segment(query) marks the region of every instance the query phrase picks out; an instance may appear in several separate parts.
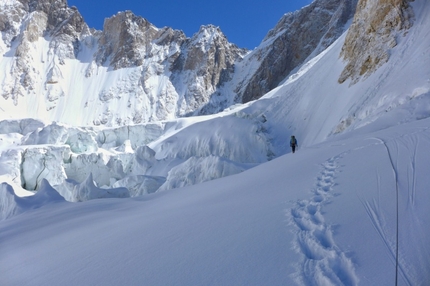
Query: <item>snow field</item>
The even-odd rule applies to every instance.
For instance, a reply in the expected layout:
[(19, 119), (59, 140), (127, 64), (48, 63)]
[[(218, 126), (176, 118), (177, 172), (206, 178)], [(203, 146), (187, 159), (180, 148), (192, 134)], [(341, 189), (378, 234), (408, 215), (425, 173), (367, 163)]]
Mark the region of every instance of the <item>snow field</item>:
[[(289, 154), (236, 175), (168, 192), (161, 192), (128, 199), (98, 199), (77, 204), (48, 202), (33, 211), (27, 206), (22, 213), (0, 223), (0, 238), (5, 252), (0, 261), (8, 282), (31, 281), (37, 284), (61, 283), (68, 285), (79, 283), (131, 284), (146, 281), (152, 285), (179, 284), (232, 285), (243, 283), (251, 285), (283, 285), (292, 283), (318, 285), (393, 284), (396, 276), (396, 253), (398, 253), (398, 277), (400, 285), (421, 285), (430, 278), (428, 239), (430, 235), (425, 220), (429, 215), (426, 202), (430, 201), (424, 174), (429, 168), (428, 156), (412, 156), (430, 147), (429, 119), (380, 131), (364, 137), (359, 134), (348, 139), (333, 141), (302, 149), (294, 154)], [(403, 175), (398, 176), (399, 208), (396, 208), (396, 183), (393, 169), (384, 144), (374, 138), (382, 139), (389, 146), (394, 165), (415, 172), (404, 172), (398, 169)], [(399, 217), (399, 244), (396, 252), (396, 210)], [(393, 152), (397, 146), (405, 146), (401, 153)], [(26, 260), (19, 259), (20, 255), (26, 255)], [(20, 269), (26, 269), (25, 276)], [(40, 250), (44, 250), (42, 260)]]

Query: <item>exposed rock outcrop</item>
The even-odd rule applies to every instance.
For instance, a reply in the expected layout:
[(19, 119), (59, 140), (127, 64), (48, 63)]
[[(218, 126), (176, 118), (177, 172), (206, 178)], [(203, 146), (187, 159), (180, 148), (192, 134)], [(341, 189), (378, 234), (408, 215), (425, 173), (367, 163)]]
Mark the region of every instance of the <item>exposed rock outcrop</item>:
[[(20, 26), (19, 24), (27, 13), (23, 4), (16, 2), (15, 5), (9, 5), (3, 4), (0, 10), (0, 31), (2, 35), (2, 39), (6, 47), (10, 47), (11, 43), (15, 37), (19, 34), (20, 30)], [(6, 52), (2, 50), (0, 45), (0, 52)]]
[[(150, 57), (150, 44), (159, 30), (146, 20), (143, 18), (135, 15), (130, 11), (125, 11), (117, 14), (112, 17), (105, 20), (103, 32), (99, 40), (99, 50), (96, 56), (96, 60), (99, 65), (107, 64), (111, 66), (115, 69), (125, 68), (135, 66), (139, 66), (143, 64), (144, 59)], [(109, 58), (111, 62), (106, 62)]]
[(283, 79), (308, 58), (316, 55), (321, 52), (334, 42), (345, 30), (347, 22), (354, 16), (357, 0), (317, 0), (297, 12), (285, 14), (274, 28), (267, 35), (260, 46), (254, 51), (248, 60), (254, 60), (255, 57), (261, 62), (260, 66), (251, 76), (250, 80), (245, 80), (237, 87), (236, 91), (242, 102), (246, 102), (257, 99), (278, 85)]
[(379, 67), (388, 61), (391, 49), (397, 45), (397, 37), (408, 30), (412, 26), (413, 12), (409, 5), (410, 0), (376, 0), (372, 1), (366, 0), (360, 0), (357, 6), (357, 10), (352, 24), (348, 32), (342, 51), (341, 55), (347, 64), (339, 78), (339, 83), (344, 83), (347, 79), (351, 79), (351, 84), (357, 83), (361, 77), (365, 77), (374, 72)]

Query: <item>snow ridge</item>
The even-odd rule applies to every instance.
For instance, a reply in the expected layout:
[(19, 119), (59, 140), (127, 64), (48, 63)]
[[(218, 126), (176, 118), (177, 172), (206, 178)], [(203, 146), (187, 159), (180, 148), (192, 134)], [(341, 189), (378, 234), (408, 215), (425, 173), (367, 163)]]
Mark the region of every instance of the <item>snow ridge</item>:
[(323, 218), (322, 207), (331, 201), (335, 184), (335, 179), (336, 175), (339, 171), (339, 165), (336, 161), (343, 157), (343, 153), (327, 160), (323, 165), (323, 169), (317, 178), (317, 181), (312, 191), (314, 195), (310, 200), (299, 200), (289, 212), (290, 221), (290, 225), (295, 226), (295, 240), (293, 244), (296, 251), (302, 254), (302, 259), (296, 266), (296, 272), (292, 275), (298, 285), (358, 285), (359, 281), (356, 274), (353, 262), (343, 250), (334, 242), (332, 226)]

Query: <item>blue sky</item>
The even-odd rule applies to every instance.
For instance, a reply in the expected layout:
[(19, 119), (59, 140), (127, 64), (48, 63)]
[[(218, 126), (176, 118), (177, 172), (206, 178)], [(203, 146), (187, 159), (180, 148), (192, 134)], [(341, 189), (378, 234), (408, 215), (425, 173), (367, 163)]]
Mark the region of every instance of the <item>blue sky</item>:
[(311, 3), (313, 0), (253, 0), (249, 1), (229, 0), (174, 0), (154, 0), (150, 1), (144, 0), (68, 0), (69, 6), (76, 6), (89, 26), (101, 30), (103, 26), (104, 19), (110, 17), (119, 11), (130, 10), (135, 14), (144, 18), (159, 28), (167, 26), (183, 31), (188, 38), (198, 31), (201, 25), (212, 24), (220, 27), (222, 31), (227, 37), (229, 41), (243, 48), (253, 49), (258, 46), (269, 30), (274, 27), (283, 14), (297, 10)]

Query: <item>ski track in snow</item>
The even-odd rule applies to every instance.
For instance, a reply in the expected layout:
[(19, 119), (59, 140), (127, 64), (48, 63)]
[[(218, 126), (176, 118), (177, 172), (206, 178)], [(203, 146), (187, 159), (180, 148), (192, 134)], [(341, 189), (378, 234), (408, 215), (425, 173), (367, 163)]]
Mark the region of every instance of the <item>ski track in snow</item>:
[[(416, 136), (418, 134), (425, 134), (429, 128), (424, 128), (410, 134), (403, 135), (398, 138), (393, 138), (389, 140), (375, 137), (372, 139), (383, 145), (390, 162), (396, 187), (396, 209), (396, 214), (399, 215), (399, 205), (400, 201), (399, 192), (405, 192), (405, 190), (399, 190), (399, 178), (401, 173), (406, 177), (407, 187), (406, 191), (407, 195), (407, 200), (406, 205), (412, 208), (415, 206), (416, 188), (416, 183), (417, 179), (416, 168), (419, 140)], [(399, 240), (399, 217), (396, 218), (396, 228), (394, 234), (390, 234), (390, 230), (387, 227), (389, 219), (385, 217), (384, 213), (380, 208), (380, 200), (366, 201), (359, 197), (360, 200), (372, 224), (386, 247), (388, 255), (396, 266), (396, 271), (400, 277), (396, 277), (396, 280), (401, 278), (403, 283), (407, 285), (418, 285), (421, 283), (417, 280), (419, 276), (413, 268), (404, 259), (398, 244)], [(400, 171), (398, 165), (400, 149), (402, 145), (409, 153), (409, 172)], [(404, 142), (405, 138), (415, 142), (411, 145), (414, 146), (412, 150), (408, 150), (409, 145)], [(382, 193), (378, 185), (378, 194)]]
[(323, 169), (317, 178), (317, 182), (312, 190), (313, 195), (310, 200), (300, 200), (291, 208), (288, 214), (291, 225), (295, 226), (295, 236), (294, 247), (298, 253), (301, 253), (302, 260), (295, 265), (297, 271), (293, 275), (294, 280), (300, 285), (358, 285), (358, 280), (352, 260), (335, 244), (333, 237), (333, 231), (332, 226), (325, 221), (322, 210), (323, 206), (331, 201), (334, 195), (333, 190), (335, 183), (335, 176), (338, 171), (339, 166), (337, 160), (341, 158), (343, 153), (327, 160), (323, 165)]

